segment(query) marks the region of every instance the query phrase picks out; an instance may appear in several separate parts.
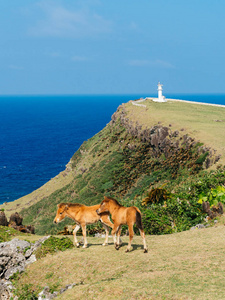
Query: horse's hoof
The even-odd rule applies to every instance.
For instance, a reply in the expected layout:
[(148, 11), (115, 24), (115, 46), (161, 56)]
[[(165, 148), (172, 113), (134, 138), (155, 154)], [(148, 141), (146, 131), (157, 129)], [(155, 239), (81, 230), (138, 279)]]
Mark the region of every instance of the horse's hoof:
[(129, 252), (129, 249), (126, 249), (125, 253)]
[(119, 245), (115, 245), (115, 249), (118, 250), (119, 250)]
[(80, 244), (78, 243), (73, 245), (76, 246), (78, 249), (80, 246)]
[(83, 248), (87, 248), (87, 245), (83, 245), (82, 249)]
[(148, 253), (148, 249), (144, 249), (144, 253)]

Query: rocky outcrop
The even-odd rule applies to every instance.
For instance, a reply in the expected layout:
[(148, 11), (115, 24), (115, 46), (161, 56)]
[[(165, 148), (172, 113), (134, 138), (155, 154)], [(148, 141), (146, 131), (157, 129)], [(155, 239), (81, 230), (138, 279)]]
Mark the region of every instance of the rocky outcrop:
[(46, 236), (32, 244), (26, 241), (20, 240), (16, 238), (8, 242), (0, 243), (0, 300), (15, 299), (18, 298), (13, 296), (13, 288), (12, 283), (8, 280), (16, 273), (20, 273), (24, 271), (27, 265), (36, 261), (36, 257), (34, 253), (41, 245), (44, 241), (51, 236)]
[(12, 299), (14, 300), (18, 299), (18, 298), (14, 296), (13, 291), (14, 288), (11, 282), (12, 281), (4, 281), (0, 280), (0, 300), (8, 300)]
[(192, 150), (195, 146), (196, 156), (197, 158), (196, 163), (200, 165), (201, 164), (203, 168), (207, 169), (214, 164), (219, 161), (221, 155), (217, 155), (216, 150), (206, 147), (191, 137), (187, 134), (183, 134), (183, 130), (177, 131), (179, 130), (172, 131), (171, 125), (167, 126), (162, 126), (159, 121), (157, 125), (153, 126), (150, 128), (143, 128), (138, 122), (134, 123), (127, 116), (126, 109), (122, 104), (112, 116), (111, 124), (114, 126), (118, 123), (123, 126), (130, 135), (134, 137), (151, 146), (152, 156), (156, 158), (163, 154), (164, 154), (166, 158), (176, 155), (181, 151), (188, 151), (192, 152)]
[(213, 219), (217, 217), (218, 215), (222, 215), (223, 213), (223, 205), (220, 201), (217, 206), (214, 206), (210, 207), (210, 205), (208, 201), (203, 201), (202, 206), (202, 208), (203, 212), (207, 213), (207, 214), (209, 218), (209, 219)]
[(4, 212), (2, 211), (0, 211), (0, 225), (3, 226), (8, 226), (8, 222)]
[(7, 280), (16, 273), (18, 272), (20, 273), (25, 270), (25, 268), (28, 264), (32, 263), (37, 260), (36, 259), (35, 255), (33, 253), (38, 249), (36, 248), (40, 247), (43, 242), (51, 236), (47, 236), (37, 241), (33, 244), (26, 241), (20, 240), (16, 238), (8, 242), (0, 243), (0, 279), (5, 279)]
[(7, 226), (12, 228), (21, 232), (34, 234), (35, 233), (35, 229), (34, 226), (30, 225), (22, 225), (23, 218), (16, 212), (10, 216), (9, 223), (6, 217), (4, 212), (2, 210), (0, 213), (0, 225), (3, 226)]
[(9, 224), (13, 224), (14, 223), (18, 226), (22, 225), (23, 218), (16, 212), (15, 213), (11, 215), (9, 220)]

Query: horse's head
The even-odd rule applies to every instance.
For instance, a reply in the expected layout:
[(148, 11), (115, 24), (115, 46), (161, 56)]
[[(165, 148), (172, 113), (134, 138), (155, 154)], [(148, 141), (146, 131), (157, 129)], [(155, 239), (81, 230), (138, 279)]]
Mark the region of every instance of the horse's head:
[(60, 204), (58, 204), (57, 207), (58, 207), (56, 215), (54, 219), (53, 223), (58, 224), (60, 222), (67, 216), (68, 204), (62, 203)]
[(105, 196), (104, 199), (101, 203), (100, 206), (96, 211), (98, 215), (104, 212), (109, 212), (109, 200), (108, 202)]

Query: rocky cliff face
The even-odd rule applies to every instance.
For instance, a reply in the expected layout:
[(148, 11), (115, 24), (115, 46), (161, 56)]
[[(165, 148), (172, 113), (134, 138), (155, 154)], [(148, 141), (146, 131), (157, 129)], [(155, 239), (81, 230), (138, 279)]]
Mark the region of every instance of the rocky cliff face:
[(112, 117), (112, 125), (115, 126), (119, 122), (122, 126), (126, 128), (127, 132), (136, 139), (139, 139), (142, 143), (146, 143), (150, 146), (153, 157), (158, 157), (164, 153), (166, 160), (173, 156), (177, 155), (181, 152), (185, 152), (185, 156), (181, 161), (182, 164), (183, 159), (188, 159), (188, 153), (195, 151), (195, 156), (197, 163), (202, 165), (205, 170), (220, 160), (220, 155), (218, 155), (216, 150), (206, 147), (199, 142), (200, 141), (195, 141), (192, 137), (187, 134), (183, 134), (183, 130), (172, 130), (171, 125), (167, 127), (160, 125), (160, 122), (156, 125), (149, 128), (144, 128), (137, 122), (135, 123), (127, 117), (127, 113), (125, 105), (120, 105)]

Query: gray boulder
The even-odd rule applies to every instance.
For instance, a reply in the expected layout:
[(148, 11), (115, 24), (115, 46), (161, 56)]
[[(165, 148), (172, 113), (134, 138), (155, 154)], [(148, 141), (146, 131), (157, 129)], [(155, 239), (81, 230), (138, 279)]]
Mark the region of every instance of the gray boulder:
[(26, 241), (20, 240), (16, 238), (8, 242), (0, 243), (0, 279), (4, 279), (8, 280), (14, 274), (18, 272), (20, 273), (24, 271), (27, 265), (36, 261), (36, 256), (32, 253), (39, 248), (44, 241), (50, 237), (51, 236), (47, 236), (37, 241), (33, 244)]

